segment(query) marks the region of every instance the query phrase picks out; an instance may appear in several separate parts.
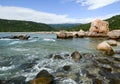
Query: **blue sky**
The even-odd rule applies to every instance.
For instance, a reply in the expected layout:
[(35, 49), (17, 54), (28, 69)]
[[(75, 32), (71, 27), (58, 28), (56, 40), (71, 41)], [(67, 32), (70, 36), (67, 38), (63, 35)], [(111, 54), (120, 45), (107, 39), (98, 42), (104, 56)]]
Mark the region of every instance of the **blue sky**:
[(86, 23), (94, 20), (95, 19), (105, 19), (115, 15), (120, 14), (120, 0), (0, 0), (0, 18), (5, 19), (23, 20), (30, 21), (46, 23)]

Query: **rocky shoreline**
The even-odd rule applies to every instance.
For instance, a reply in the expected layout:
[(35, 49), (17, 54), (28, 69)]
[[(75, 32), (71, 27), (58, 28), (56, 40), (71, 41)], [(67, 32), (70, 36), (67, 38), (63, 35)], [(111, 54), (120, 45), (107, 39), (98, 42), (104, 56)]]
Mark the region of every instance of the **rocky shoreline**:
[[(49, 67), (47, 66), (51, 61), (50, 60), (53, 60), (52, 62), (56, 62), (57, 61), (58, 63), (67, 59), (69, 62), (70, 60), (72, 64), (65, 64), (62, 66), (57, 68), (55, 71), (51, 72), (50, 72), (45, 69), (40, 70), (32, 80), (28, 81), (26, 81), (26, 77), (22, 76), (15, 77), (8, 80), (0, 80), (0, 84), (119, 84), (120, 82), (120, 65), (119, 67), (120, 62), (120, 58), (113, 55), (114, 56), (109, 56), (104, 53), (96, 54), (86, 53), (82, 53), (78, 51), (74, 51), (73, 53), (69, 54), (53, 54), (46, 57), (47, 60), (49, 60), (49, 63), (48, 61), (45, 67)], [(75, 65), (77, 64), (81, 65), (79, 66)]]

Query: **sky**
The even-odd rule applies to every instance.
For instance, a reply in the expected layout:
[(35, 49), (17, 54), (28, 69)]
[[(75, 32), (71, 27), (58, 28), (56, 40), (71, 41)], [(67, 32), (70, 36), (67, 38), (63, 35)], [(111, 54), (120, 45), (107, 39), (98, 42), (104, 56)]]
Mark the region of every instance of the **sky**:
[(112, 17), (112, 16), (120, 14), (120, 0), (0, 0), (0, 17), (1, 19), (18, 20), (32, 21), (40, 23), (54, 24), (65, 23), (87, 23), (92, 21), (96, 19), (106, 19)]

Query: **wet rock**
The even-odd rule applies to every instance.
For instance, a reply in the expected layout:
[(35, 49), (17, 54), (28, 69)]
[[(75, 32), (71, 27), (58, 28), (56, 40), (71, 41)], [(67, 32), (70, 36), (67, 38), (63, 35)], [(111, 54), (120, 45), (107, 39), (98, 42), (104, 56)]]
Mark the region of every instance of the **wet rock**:
[(98, 79), (93, 79), (92, 81), (94, 82), (91, 84), (103, 84), (102, 80)]
[(114, 58), (115, 61), (119, 61), (120, 63), (120, 58)]
[(54, 78), (48, 71), (44, 70), (41, 71), (37, 74), (35, 79), (30, 82), (30, 84), (53, 84), (54, 80)]
[(64, 57), (69, 57), (69, 54), (65, 54)]
[(77, 51), (73, 52), (71, 55), (72, 59), (76, 61), (80, 61), (81, 57), (82, 58), (81, 54)]
[(31, 37), (30, 36), (24, 35), (17, 35), (15, 36), (11, 36), (10, 39), (18, 39), (23, 40), (27, 40)]
[(55, 54), (54, 59), (59, 59), (57, 60), (62, 59), (64, 58), (60, 55), (56, 55)]
[(120, 84), (120, 80), (112, 79), (111, 79), (109, 83), (110, 84)]
[(25, 84), (26, 77), (22, 76), (18, 76), (20, 77), (16, 77), (11, 79), (7, 81), (6, 80), (4, 84)]
[(68, 71), (72, 68), (68, 65), (64, 65), (66, 66), (63, 66), (63, 70)]
[(98, 62), (104, 64), (111, 64), (112, 62), (107, 59), (97, 59)]

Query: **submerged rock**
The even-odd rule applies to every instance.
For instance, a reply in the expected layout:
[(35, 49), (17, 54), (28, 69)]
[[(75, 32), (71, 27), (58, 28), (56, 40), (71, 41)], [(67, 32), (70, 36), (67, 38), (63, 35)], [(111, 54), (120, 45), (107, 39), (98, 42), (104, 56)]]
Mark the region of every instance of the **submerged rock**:
[(54, 78), (48, 71), (44, 70), (41, 71), (37, 74), (35, 79), (33, 81), (32, 79), (30, 83), (33, 84), (53, 84), (54, 80)]
[(2, 84), (27, 84), (25, 83), (26, 77), (22, 76), (18, 76), (18, 77), (11, 78), (10, 80), (4, 81), (4, 83)]
[(57, 60), (62, 59), (64, 58), (60, 55), (56, 55), (55, 54), (54, 59), (59, 59)]
[(18, 39), (23, 40), (27, 40), (31, 37), (30, 36), (24, 35), (17, 35), (15, 36), (11, 36), (10, 39)]
[(72, 68), (68, 65), (64, 65), (66, 66), (63, 66), (63, 70), (68, 71)]
[(82, 58), (81, 54), (77, 51), (73, 52), (71, 55), (72, 59), (76, 61), (80, 61), (81, 57)]

